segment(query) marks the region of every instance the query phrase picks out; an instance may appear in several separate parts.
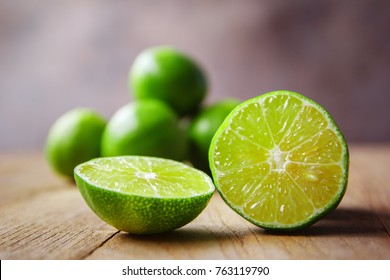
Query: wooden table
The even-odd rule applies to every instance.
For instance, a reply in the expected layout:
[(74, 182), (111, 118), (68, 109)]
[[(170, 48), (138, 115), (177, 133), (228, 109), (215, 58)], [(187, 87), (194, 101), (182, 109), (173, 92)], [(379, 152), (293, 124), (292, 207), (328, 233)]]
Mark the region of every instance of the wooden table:
[(390, 145), (350, 145), (351, 161), (349, 183), (346, 195), (338, 208), (316, 224), (305, 230), (292, 234), (272, 234), (247, 222), (225, 205), (217, 194), (212, 199), (205, 211), (193, 222), (182, 228), (166, 234), (147, 236), (136, 236), (119, 232), (96, 217), (86, 205), (74, 184), (56, 176), (48, 167), (41, 153), (17, 153), (0, 155), (0, 259), (7, 259), (390, 259)]

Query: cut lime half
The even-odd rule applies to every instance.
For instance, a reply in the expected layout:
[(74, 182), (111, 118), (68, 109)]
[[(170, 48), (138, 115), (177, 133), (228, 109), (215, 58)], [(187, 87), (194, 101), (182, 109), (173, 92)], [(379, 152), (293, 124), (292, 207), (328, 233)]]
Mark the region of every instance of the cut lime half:
[(348, 176), (349, 156), (346, 141), (333, 119), (325, 109), (313, 101), (297, 93), (289, 91), (276, 91), (265, 94), (242, 103), (229, 114), (213, 138), (209, 153), (210, 166), (216, 187), (222, 197), (228, 205), (247, 220), (263, 228), (286, 230), (300, 229), (310, 225), (338, 206), (346, 190)]
[(89, 207), (105, 222), (120, 230), (131, 233), (142, 234), (163, 233), (181, 227), (195, 219), (207, 205), (215, 189), (210, 177), (204, 173), (185, 164), (171, 160), (159, 158), (138, 156), (121, 156), (113, 157), (97, 158), (79, 165), (74, 170), (75, 179), (80, 192)]

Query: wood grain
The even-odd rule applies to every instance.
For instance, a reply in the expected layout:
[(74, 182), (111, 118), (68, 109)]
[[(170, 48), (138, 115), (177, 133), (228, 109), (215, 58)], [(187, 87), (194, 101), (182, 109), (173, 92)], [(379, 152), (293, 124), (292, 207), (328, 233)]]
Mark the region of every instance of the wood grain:
[(49, 170), (41, 154), (29, 154), (27, 155), (2, 155), (0, 162), (0, 186), (1, 190), (0, 203), (0, 215), (1, 219), (0, 232), (0, 259), (82, 259), (115, 234), (118, 231), (107, 225), (91, 213), (80, 196), (74, 183), (58, 177)]
[(316, 224), (305, 230), (288, 234), (276, 234), (265, 231), (247, 222), (225, 205), (219, 195), (215, 194), (205, 211), (193, 222), (182, 228), (166, 234), (147, 236), (137, 236), (119, 232), (96, 217), (85, 204), (73, 183), (58, 177), (49, 170), (41, 154), (35, 153), (24, 155), (13, 154), (0, 156), (0, 259), (7, 259), (390, 259), (390, 171), (390, 145), (353, 145), (350, 150), (351, 156), (349, 183), (346, 195), (338, 208)]

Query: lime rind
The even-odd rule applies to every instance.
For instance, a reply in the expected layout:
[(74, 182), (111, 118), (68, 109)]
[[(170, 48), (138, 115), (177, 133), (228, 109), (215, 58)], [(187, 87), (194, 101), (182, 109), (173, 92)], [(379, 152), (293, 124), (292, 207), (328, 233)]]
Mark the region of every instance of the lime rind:
[[(181, 227), (192, 221), (205, 209), (213, 194), (215, 189), (211, 179), (203, 172), (190, 167), (184, 164), (170, 160), (150, 157), (130, 156), (121, 156), (123, 157), (100, 158), (87, 162), (76, 167), (74, 173), (76, 182), (80, 192), (85, 201), (94, 213), (104, 221), (119, 230), (135, 234), (154, 234), (167, 232)], [(140, 159), (154, 166), (148, 168), (159, 167), (166, 165), (172, 165), (179, 167), (188, 172), (189, 179), (193, 179), (191, 175), (200, 176), (205, 179), (198, 184), (208, 187), (200, 187), (199, 193), (193, 193), (186, 196), (169, 197), (145, 195), (130, 192), (124, 192), (115, 187), (115, 183), (110, 186), (100, 184), (98, 179), (94, 181), (81, 171), (85, 165), (90, 165), (95, 162), (111, 160), (118, 161), (122, 159), (131, 162), (135, 162)], [(109, 173), (102, 173), (100, 180), (104, 177), (103, 181), (109, 181), (111, 177)], [(186, 188), (186, 181), (184, 177), (181, 188)], [(144, 186), (141, 182), (139, 188)], [(135, 175), (130, 173), (130, 177)], [(112, 179), (115, 181), (115, 175)], [(159, 182), (160, 186), (163, 182)]]
[[(210, 146), (209, 155), (210, 167), (216, 188), (223, 199), (233, 210), (252, 223), (256, 225), (267, 229), (284, 230), (294, 230), (304, 228), (314, 223), (338, 206), (344, 195), (346, 190), (348, 180), (349, 160), (349, 151), (344, 136), (329, 113), (321, 106), (308, 98), (296, 92), (282, 90), (280, 91), (270, 92), (246, 101), (241, 104), (232, 111), (225, 120), (216, 133)], [(258, 219), (254, 219), (244, 211), (241, 205), (237, 205), (230, 200), (222, 189), (219, 179), (220, 179), (221, 171), (217, 169), (215, 159), (215, 153), (218, 140), (224, 132), (232, 126), (233, 117), (241, 113), (243, 109), (252, 104), (257, 102), (262, 105), (266, 99), (278, 97), (276, 96), (285, 96), (294, 97), (301, 101), (303, 105), (308, 105), (315, 108), (324, 115), (327, 122), (327, 125), (331, 130), (335, 132), (341, 144), (341, 157), (338, 163), (340, 166), (342, 171), (341, 180), (339, 184), (338, 192), (330, 199), (324, 207), (317, 209), (304, 219), (290, 224), (275, 222), (264, 222)], [(248, 144), (252, 139), (244, 139)], [(236, 171), (240, 169), (239, 167)]]
[(87, 204), (96, 215), (109, 224), (119, 230), (130, 233), (137, 234), (154, 234), (168, 232), (181, 227), (193, 221), (206, 207), (213, 194), (209, 193), (190, 198), (155, 198), (124, 194), (116, 191), (101, 188), (88, 184), (80, 178), (76, 177), (76, 181), (80, 192)]

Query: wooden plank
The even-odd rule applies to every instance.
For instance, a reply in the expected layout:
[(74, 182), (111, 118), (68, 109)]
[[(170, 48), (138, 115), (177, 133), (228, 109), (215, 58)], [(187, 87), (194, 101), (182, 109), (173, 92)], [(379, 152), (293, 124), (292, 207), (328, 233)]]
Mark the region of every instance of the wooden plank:
[[(381, 213), (373, 208), (373, 203), (369, 203), (365, 185), (360, 184), (360, 176), (373, 185), (387, 173), (380, 168), (374, 171), (367, 172), (366, 165), (376, 166), (370, 162), (371, 148), (351, 147), (351, 161), (350, 180), (347, 193), (338, 209), (308, 229), (294, 234), (271, 234), (252, 225), (242, 219), (225, 205), (219, 197), (215, 196), (206, 210), (199, 218), (189, 225), (172, 233), (161, 236), (141, 237), (121, 233), (115, 236), (91, 254), (88, 258), (93, 259), (119, 259), (130, 258), (135, 259), (141, 257), (149, 259), (235, 259), (239, 258), (250, 259), (390, 259), (390, 240), (383, 221), (389, 219), (389, 204), (383, 204)], [(389, 166), (390, 150), (386, 147), (377, 149), (376, 154), (381, 157), (376, 161), (384, 166)], [(377, 191), (370, 195), (380, 194), (382, 183), (374, 185)], [(390, 190), (381, 190), (387, 192), (385, 197), (389, 195)]]
[(1, 225), (0, 226), (0, 259), (81, 259), (89, 254), (117, 232), (117, 231), (100, 220), (88, 209), (77, 190), (74, 186), (69, 186), (60, 190), (42, 193), (23, 200), (19, 200), (14, 204), (6, 204), (0, 208)]
[(0, 155), (0, 205), (4, 205), (8, 203), (13, 203), (43, 192), (47, 192), (58, 191), (65, 187), (75, 185), (72, 181), (58, 176), (50, 169), (46, 162), (42, 153), (38, 153), (22, 153), (4, 154)]
[(41, 154), (15, 155), (0, 156), (0, 259), (7, 259), (390, 259), (390, 188), (389, 183), (390, 145), (374, 147), (370, 146), (352, 146), (350, 176), (348, 190), (339, 208), (308, 229), (291, 234), (276, 234), (265, 231), (247, 222), (229, 208), (216, 193), (205, 211), (194, 221), (185, 227), (166, 234), (147, 236), (136, 236), (117, 231), (97, 218), (85, 204), (74, 184), (56, 176), (47, 166)]
[(350, 180), (355, 189), (354, 195), (364, 196), (366, 198), (361, 200), (362, 203), (368, 203), (370, 208), (376, 215), (390, 236), (390, 153), (390, 145), (376, 144), (378, 145), (361, 145), (353, 147), (353, 151), (351, 155), (351, 170)]
[(227, 259), (386, 259), (390, 258), (390, 240), (385, 230), (380, 222), (371, 211), (357, 208), (349, 208), (348, 205), (344, 205), (308, 229), (292, 234), (276, 234), (265, 231), (245, 221), (239, 216), (226, 207), (217, 194), (206, 210), (192, 223), (180, 229), (168, 234), (151, 236), (136, 236), (120, 232), (91, 254), (87, 259)]
[(50, 169), (45, 160), (42, 153), (20, 153), (16, 154), (0, 155), (0, 217), (1, 221), (0, 228), (0, 259), (79, 259), (89, 254), (109, 238), (117, 231), (100, 220), (91, 212), (82, 199), (73, 181), (58, 176)]

